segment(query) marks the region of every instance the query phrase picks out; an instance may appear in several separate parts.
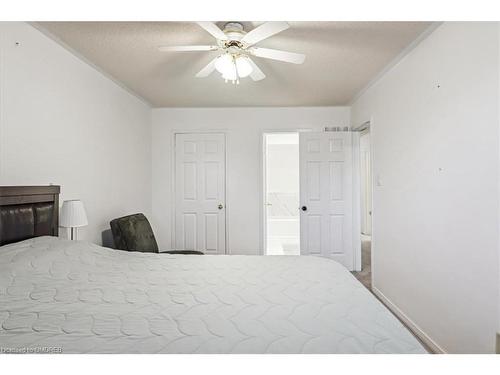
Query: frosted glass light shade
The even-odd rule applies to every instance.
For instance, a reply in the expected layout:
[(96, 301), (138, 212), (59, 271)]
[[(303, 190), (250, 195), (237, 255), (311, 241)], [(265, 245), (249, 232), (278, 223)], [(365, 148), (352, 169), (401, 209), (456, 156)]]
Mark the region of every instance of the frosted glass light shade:
[(69, 228), (76, 227), (80, 227), (88, 225), (87, 215), (82, 201), (78, 200), (67, 200), (63, 202), (61, 211), (60, 220), (60, 226)]
[(253, 69), (249, 62), (247, 57), (241, 56), (236, 59), (236, 65), (238, 73), (238, 76), (242, 78), (246, 77), (251, 74)]
[(235, 80), (246, 77), (252, 73), (253, 69), (251, 65), (246, 56), (239, 56), (235, 58), (229, 54), (225, 53), (217, 58), (215, 62), (215, 67), (218, 72), (221, 73), (223, 78), (227, 80)]
[(219, 56), (215, 62), (215, 67), (218, 72), (222, 74), (230, 75), (234, 69), (234, 65), (233, 58), (228, 54), (226, 53), (220, 56)]
[(222, 78), (226, 80), (229, 80), (234, 81), (232, 80), (237, 80), (236, 70), (234, 69), (230, 71), (228, 71), (222, 74)]

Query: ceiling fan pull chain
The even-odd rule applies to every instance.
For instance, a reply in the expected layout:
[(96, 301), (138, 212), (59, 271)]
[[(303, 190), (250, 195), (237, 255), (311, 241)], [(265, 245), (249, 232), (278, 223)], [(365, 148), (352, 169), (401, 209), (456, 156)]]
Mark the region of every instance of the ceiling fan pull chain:
[(234, 66), (235, 74), (235, 76), (236, 77), (235, 81), (232, 82), (238, 84), (239, 84), (239, 76), (238, 67), (236, 63), (236, 58), (233, 54), (232, 56)]

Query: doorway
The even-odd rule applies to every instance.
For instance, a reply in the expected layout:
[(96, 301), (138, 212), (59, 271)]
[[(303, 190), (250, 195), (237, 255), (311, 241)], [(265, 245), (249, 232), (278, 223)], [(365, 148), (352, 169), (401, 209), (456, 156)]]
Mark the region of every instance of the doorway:
[(372, 281), (372, 265), (371, 263), (372, 241), (372, 171), (370, 127), (368, 124), (365, 129), (361, 130), (359, 134), (359, 170), (360, 192), (360, 231), (361, 253), (361, 271), (355, 273), (355, 275), (362, 284), (369, 289), (371, 289)]
[(359, 242), (354, 241), (353, 220), (359, 220), (359, 210), (353, 211), (353, 200), (352, 133), (345, 131), (326, 131), (322, 132), (305, 131), (299, 132), (263, 133), (263, 253), (267, 255), (310, 255), (326, 257), (336, 260), (350, 270), (354, 270), (354, 255), (360, 251)]
[(264, 133), (264, 194), (265, 210), (264, 221), (264, 249), (266, 255), (300, 255), (299, 181), (299, 132), (283, 132), (279, 133)]

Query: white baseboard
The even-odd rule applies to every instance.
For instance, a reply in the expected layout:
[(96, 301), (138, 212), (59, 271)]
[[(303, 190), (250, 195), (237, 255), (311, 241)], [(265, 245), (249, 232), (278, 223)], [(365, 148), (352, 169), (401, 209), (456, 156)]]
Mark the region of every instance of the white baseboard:
[(435, 353), (440, 354), (444, 354), (448, 353), (433, 340), (415, 323), (403, 312), (391, 301), (379, 290), (373, 286), (372, 289), (373, 293), (383, 302), (385, 306), (395, 314), (398, 318), (404, 322), (413, 333)]

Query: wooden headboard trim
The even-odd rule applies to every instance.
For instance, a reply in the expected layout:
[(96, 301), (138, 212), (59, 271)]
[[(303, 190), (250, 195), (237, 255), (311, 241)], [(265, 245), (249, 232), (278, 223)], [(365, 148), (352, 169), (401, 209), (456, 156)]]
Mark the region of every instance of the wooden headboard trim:
[(50, 185), (48, 186), (0, 186), (0, 199), (5, 197), (12, 196), (22, 196), (45, 195), (52, 195), (60, 193), (60, 186), (56, 185)]

